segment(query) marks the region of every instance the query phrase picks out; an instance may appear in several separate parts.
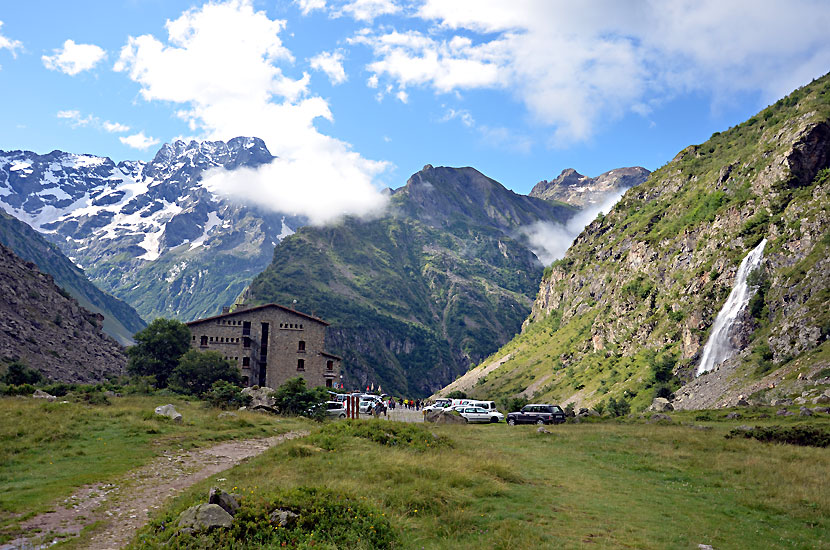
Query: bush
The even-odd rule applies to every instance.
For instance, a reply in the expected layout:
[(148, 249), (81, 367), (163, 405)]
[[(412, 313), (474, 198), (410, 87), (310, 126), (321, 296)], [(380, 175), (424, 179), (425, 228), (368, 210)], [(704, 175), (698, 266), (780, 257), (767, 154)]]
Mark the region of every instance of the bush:
[(21, 361), (17, 360), (8, 364), (5, 374), (0, 378), (0, 382), (10, 385), (16, 385), (29, 384), (33, 385), (42, 383), (44, 379), (43, 375), (39, 372), (30, 368)]
[(169, 376), (177, 366), (181, 357), (186, 353), (190, 346), (191, 334), (186, 325), (176, 320), (159, 318), (133, 336), (137, 344), (127, 349), (128, 361), (127, 369), (132, 374), (143, 376), (154, 376), (159, 387), (165, 387)]
[(216, 351), (209, 351), (201, 352), (195, 349), (191, 349), (181, 357), (178, 364), (169, 377), (169, 385), (171, 389), (197, 396), (201, 396), (210, 390), (215, 382), (222, 380), (237, 384), (241, 383), (241, 375), (237, 367), (224, 358), (222, 354)]
[(325, 415), (325, 409), (316, 406), (328, 400), (328, 391), (323, 387), (307, 388), (305, 379), (301, 377), (295, 377), (287, 381), (276, 390), (273, 396), (277, 400), (275, 404), (281, 414), (290, 415), (305, 415), (321, 420)]
[(506, 412), (515, 412), (521, 410), (521, 408), (528, 404), (528, 399), (524, 397), (507, 397), (500, 400), (499, 405), (501, 406), (500, 408)]
[(733, 429), (724, 437), (729, 438), (753, 438), (762, 442), (783, 443), (802, 446), (825, 447), (830, 446), (830, 431), (819, 426), (798, 425), (790, 427), (773, 426), (763, 427), (759, 426), (749, 430)]
[(612, 396), (608, 402), (608, 411), (611, 416), (616, 417), (627, 416), (630, 412), (630, 404), (623, 397), (616, 401)]
[(237, 408), (248, 405), (252, 399), (250, 395), (243, 394), (241, 388), (225, 380), (220, 380), (213, 383), (211, 389), (205, 396), (206, 400), (214, 407), (225, 409), (232, 408)]
[(458, 390), (454, 390), (454, 391), (448, 393), (446, 397), (450, 399), (466, 399), (468, 395), (464, 392)]

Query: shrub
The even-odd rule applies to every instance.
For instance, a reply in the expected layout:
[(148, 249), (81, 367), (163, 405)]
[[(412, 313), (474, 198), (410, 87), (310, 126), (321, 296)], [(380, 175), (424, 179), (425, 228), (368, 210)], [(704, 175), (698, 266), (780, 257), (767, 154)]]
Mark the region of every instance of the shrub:
[(464, 392), (459, 390), (455, 390), (447, 394), (447, 398), (452, 399), (466, 399), (468, 395)]
[(728, 438), (753, 438), (762, 442), (783, 443), (802, 446), (826, 447), (830, 446), (830, 431), (819, 426), (798, 425), (790, 427), (770, 426), (766, 427), (758, 426), (749, 430), (733, 429), (724, 437)]
[(328, 392), (324, 387), (307, 388), (305, 380), (301, 377), (295, 377), (287, 381), (276, 390), (273, 396), (276, 402), (275, 404), (281, 414), (290, 415), (305, 415), (320, 419), (325, 416), (325, 409), (316, 406), (328, 399)]
[(606, 406), (604, 401), (600, 401), (593, 406), (594, 410), (601, 415), (604, 411)]
[(241, 388), (225, 380), (220, 380), (213, 383), (211, 389), (206, 395), (207, 401), (214, 407), (226, 409), (229, 408), (237, 408), (248, 405), (252, 399), (250, 395), (243, 394)]
[(193, 395), (199, 396), (209, 391), (215, 382), (222, 380), (233, 383), (241, 383), (241, 374), (237, 368), (216, 351), (209, 351), (201, 352), (195, 349), (191, 349), (181, 357), (178, 364), (169, 377), (169, 384), (172, 389)]
[(10, 385), (32, 384), (33, 385), (42, 383), (44, 379), (43, 375), (39, 372), (30, 368), (21, 361), (17, 360), (8, 364), (5, 374), (0, 378), (0, 382)]
[(507, 397), (500, 400), (499, 404), (501, 409), (507, 412), (513, 412), (521, 410), (521, 408), (528, 404), (528, 399), (524, 397)]
[(608, 403), (608, 411), (611, 416), (616, 417), (627, 416), (630, 412), (630, 404), (623, 398), (616, 400), (612, 397), (610, 397)]

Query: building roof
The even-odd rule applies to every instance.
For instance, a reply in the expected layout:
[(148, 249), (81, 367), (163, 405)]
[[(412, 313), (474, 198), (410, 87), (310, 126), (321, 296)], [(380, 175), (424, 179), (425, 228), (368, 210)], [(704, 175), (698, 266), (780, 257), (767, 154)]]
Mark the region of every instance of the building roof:
[(243, 314), (248, 312), (255, 311), (271, 307), (275, 307), (285, 311), (322, 324), (329, 327), (329, 323), (321, 319), (275, 303), (271, 303), (242, 309), (238, 309), (234, 311), (191, 321), (184, 324), (189, 326), (204, 322)]
[(338, 360), (338, 361), (342, 361), (342, 359), (341, 357), (324, 351), (325, 352), (320, 352), (320, 354), (326, 357), (332, 358)]

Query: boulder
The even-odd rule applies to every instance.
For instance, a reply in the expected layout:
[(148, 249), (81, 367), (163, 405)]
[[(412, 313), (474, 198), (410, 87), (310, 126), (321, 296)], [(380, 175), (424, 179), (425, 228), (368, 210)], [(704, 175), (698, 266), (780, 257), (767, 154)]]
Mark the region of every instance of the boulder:
[(812, 409), (813, 413), (817, 414), (822, 413), (826, 413), (824, 414), (830, 413), (830, 407), (816, 407)]
[(427, 412), (424, 418), (425, 422), (430, 422), (440, 424), (462, 424), (466, 423), (465, 419), (459, 415), (453, 413), (453, 412), (441, 410), (435, 410)]
[(813, 413), (809, 408), (805, 407), (801, 407), (800, 410), (799, 415), (802, 416), (808, 417), (809, 416), (813, 416)]
[(36, 399), (44, 399), (50, 402), (53, 402), (58, 398), (39, 389), (38, 389), (33, 393), (32, 397)]
[(802, 396), (795, 399), (794, 403), (798, 405), (802, 405), (806, 404), (806, 398)]
[(155, 408), (155, 414), (171, 418), (174, 422), (178, 423), (182, 423), (182, 415), (176, 411), (175, 407), (171, 403), (166, 405), (160, 406)]
[(830, 403), (830, 396), (826, 395), (825, 393), (814, 398), (812, 401), (813, 404), (823, 404)]
[(553, 433), (542, 426), (539, 426), (536, 431), (539, 434), (550, 434)]
[(794, 415), (794, 413), (785, 409), (781, 409), (776, 412), (777, 417), (778, 416), (790, 416)]
[(276, 401), (273, 395), (275, 393), (273, 389), (265, 387), (254, 386), (241, 389), (243, 394), (251, 397), (251, 401), (248, 406), (249, 409), (277, 413)]
[(673, 406), (668, 399), (662, 397), (654, 398), (652, 403), (648, 410), (650, 411), (659, 412), (671, 411), (674, 410)]
[(240, 505), (235, 497), (219, 488), (213, 487), (209, 493), (209, 503), (218, 505), (232, 516), (236, 514), (240, 508)]
[(791, 406), (794, 402), (790, 399), (775, 399), (771, 401), (771, 406), (778, 406), (782, 407)]
[(737, 419), (742, 418), (742, 415), (736, 412), (732, 412), (726, 415), (726, 419)]
[(269, 515), (270, 522), (275, 525), (279, 525), (281, 527), (292, 527), (297, 521), (300, 516), (292, 511), (281, 509), (276, 509)]
[(200, 504), (191, 507), (182, 512), (179, 518), (178, 527), (181, 529), (191, 529), (194, 531), (204, 531), (216, 528), (229, 528), (232, 524), (233, 518), (230, 514), (217, 504)]
[(741, 407), (746, 407), (750, 406), (750, 403), (745, 399), (746, 398), (740, 397), (736, 403), (736, 406)]
[(217, 417), (220, 419), (229, 418), (237, 418), (238, 415), (233, 412), (226, 411), (219, 413)]

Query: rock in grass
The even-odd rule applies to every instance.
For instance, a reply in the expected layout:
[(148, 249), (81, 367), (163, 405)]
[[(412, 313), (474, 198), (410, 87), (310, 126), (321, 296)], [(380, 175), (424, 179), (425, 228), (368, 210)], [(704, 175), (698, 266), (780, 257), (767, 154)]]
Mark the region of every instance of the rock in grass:
[(292, 511), (281, 509), (276, 509), (269, 515), (270, 522), (275, 525), (279, 525), (281, 527), (291, 527), (296, 524), (297, 521), (300, 516)]
[(434, 410), (432, 411), (428, 411), (424, 418), (425, 421), (440, 424), (461, 424), (465, 423), (465, 419), (459, 415), (452, 412), (441, 410)]
[(659, 422), (666, 422), (671, 423), (672, 419), (669, 415), (661, 413), (657, 413), (652, 415), (648, 421), (651, 424)]
[(802, 407), (801, 406), (799, 415), (801, 416), (805, 416), (810, 417), (808, 416), (813, 416), (813, 412), (808, 408), (806, 407)]
[(39, 389), (38, 389), (33, 393), (32, 397), (36, 399), (45, 399), (50, 402), (53, 402), (58, 398)]
[(240, 505), (235, 497), (219, 488), (213, 487), (209, 493), (209, 503), (217, 505), (234, 517), (240, 508)]
[(174, 422), (181, 423), (182, 421), (182, 415), (176, 411), (175, 407), (171, 403), (166, 405), (160, 406), (155, 408), (155, 414), (171, 418)]
[(194, 531), (204, 531), (219, 528), (229, 528), (232, 524), (233, 518), (230, 514), (217, 504), (200, 504), (191, 507), (182, 512), (179, 518), (178, 528), (183, 529), (191, 529)]
[(743, 416), (736, 412), (732, 412), (726, 415), (727, 420), (728, 419), (739, 419)]

